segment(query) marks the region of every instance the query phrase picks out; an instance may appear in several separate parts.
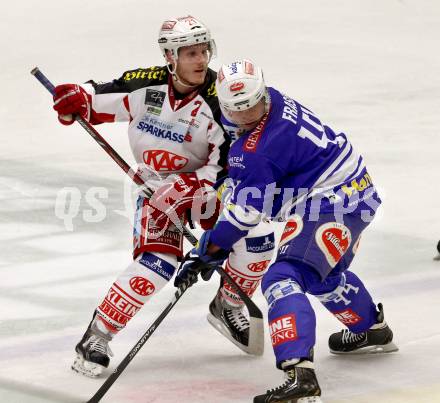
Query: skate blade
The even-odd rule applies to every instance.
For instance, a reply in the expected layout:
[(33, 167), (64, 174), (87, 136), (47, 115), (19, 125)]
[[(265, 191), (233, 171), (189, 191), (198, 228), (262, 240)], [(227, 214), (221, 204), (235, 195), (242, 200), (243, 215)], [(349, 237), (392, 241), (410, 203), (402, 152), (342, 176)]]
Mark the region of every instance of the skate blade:
[[(239, 342), (235, 339), (232, 336), (229, 332), (227, 328), (223, 323), (223, 322), (218, 319), (213, 315), (210, 312), (207, 317), (208, 322), (220, 333), (224, 336), (240, 349), (248, 354), (255, 355), (262, 355), (264, 348), (264, 343), (263, 348), (259, 345), (262, 343), (253, 343), (249, 345), (245, 345)], [(250, 331), (251, 333), (252, 328), (251, 326)], [(251, 340), (251, 335), (250, 338)]]
[(374, 354), (378, 354), (395, 352), (399, 350), (397, 346), (392, 342), (389, 343), (385, 345), (377, 345), (364, 347), (353, 351), (347, 352), (345, 352), (330, 350), (331, 353), (339, 355), (353, 355)]
[(310, 397), (307, 397), (301, 398), (297, 400), (297, 403), (323, 403), (322, 399), (318, 396), (314, 396)]
[(87, 361), (78, 353), (71, 367), (72, 370), (87, 377), (94, 378), (98, 377), (103, 373), (104, 367), (98, 364)]
[(277, 400), (277, 403), (323, 403), (322, 398), (321, 400), (320, 396), (311, 396), (309, 397), (305, 397), (297, 399)]

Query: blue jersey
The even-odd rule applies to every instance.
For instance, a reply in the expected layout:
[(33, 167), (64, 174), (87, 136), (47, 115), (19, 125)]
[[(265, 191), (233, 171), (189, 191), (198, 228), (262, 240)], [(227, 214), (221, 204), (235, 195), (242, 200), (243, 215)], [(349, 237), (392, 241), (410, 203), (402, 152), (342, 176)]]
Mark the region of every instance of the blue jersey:
[(213, 242), (227, 249), (261, 220), (263, 216), (280, 221), (288, 218), (292, 214), (309, 215), (330, 212), (359, 214), (363, 211), (374, 212), (379, 205), (380, 201), (364, 163), (362, 156), (356, 153), (344, 133), (336, 133), (329, 127), (323, 124), (313, 112), (293, 99), (272, 88), (268, 88), (271, 101), (269, 111), (254, 130), (244, 133), (233, 142), (228, 155), (229, 177), (222, 215), (211, 235)]

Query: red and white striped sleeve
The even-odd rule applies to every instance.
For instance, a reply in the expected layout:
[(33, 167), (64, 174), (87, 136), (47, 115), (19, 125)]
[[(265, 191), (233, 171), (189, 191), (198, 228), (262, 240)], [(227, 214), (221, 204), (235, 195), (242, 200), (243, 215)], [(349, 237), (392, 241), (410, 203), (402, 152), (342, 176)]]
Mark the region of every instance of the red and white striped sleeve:
[(106, 122), (127, 121), (131, 121), (129, 94), (135, 91), (148, 86), (166, 84), (168, 79), (168, 72), (165, 66), (154, 66), (147, 68), (141, 68), (124, 72), (121, 77), (106, 83), (97, 83), (91, 80), (84, 84), (82, 86), (89, 95), (89, 99), (91, 102), (91, 116), (90, 123), (97, 124)]
[(90, 123), (95, 124), (122, 121), (128, 121), (131, 119), (130, 112), (130, 108), (128, 98), (129, 93), (128, 88), (124, 88), (119, 82), (121, 80), (113, 80), (112, 82), (104, 84), (98, 84), (91, 82), (81, 85), (89, 95), (89, 98), (91, 102), (91, 112)]

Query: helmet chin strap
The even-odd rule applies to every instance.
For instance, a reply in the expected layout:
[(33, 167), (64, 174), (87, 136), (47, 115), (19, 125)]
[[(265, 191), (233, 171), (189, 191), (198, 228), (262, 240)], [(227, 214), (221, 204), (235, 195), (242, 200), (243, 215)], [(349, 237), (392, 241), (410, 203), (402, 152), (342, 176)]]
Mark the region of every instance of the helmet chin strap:
[[(172, 65), (168, 63), (167, 66), (168, 71), (169, 71), (173, 78), (173, 80), (177, 82), (181, 85), (188, 88), (193, 89), (197, 88), (199, 86), (198, 84), (194, 85), (188, 84), (182, 81), (182, 80), (178, 75), (176, 71), (176, 69), (172, 69)], [(175, 60), (175, 63), (177, 67), (177, 60)]]
[(174, 72), (175, 73), (171, 73), (173, 77), (173, 80), (177, 82), (181, 85), (185, 87), (194, 89), (198, 87), (200, 85), (198, 84), (192, 84), (194, 85), (184, 83), (178, 75)]

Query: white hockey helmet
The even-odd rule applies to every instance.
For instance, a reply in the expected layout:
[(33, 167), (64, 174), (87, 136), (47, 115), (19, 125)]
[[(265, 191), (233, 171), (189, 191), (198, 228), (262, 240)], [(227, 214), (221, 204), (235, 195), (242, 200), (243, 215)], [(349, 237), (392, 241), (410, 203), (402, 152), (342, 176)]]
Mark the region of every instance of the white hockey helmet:
[(251, 61), (247, 59), (243, 59), (238, 61), (223, 65), (219, 70), (217, 77), (216, 84), (218, 99), (221, 107), (227, 111), (241, 111), (246, 110), (256, 105), (262, 98), (266, 96), (266, 89), (262, 69), (256, 65)]
[(216, 56), (216, 47), (215, 42), (211, 37), (210, 31), (206, 25), (199, 20), (189, 15), (182, 17), (173, 17), (163, 22), (159, 32), (159, 37), (158, 42), (162, 53), (165, 58), (167, 49), (171, 52), (171, 56), (176, 60), (178, 59), (178, 52), (179, 48), (203, 43), (209, 43), (210, 56), (211, 58)]

